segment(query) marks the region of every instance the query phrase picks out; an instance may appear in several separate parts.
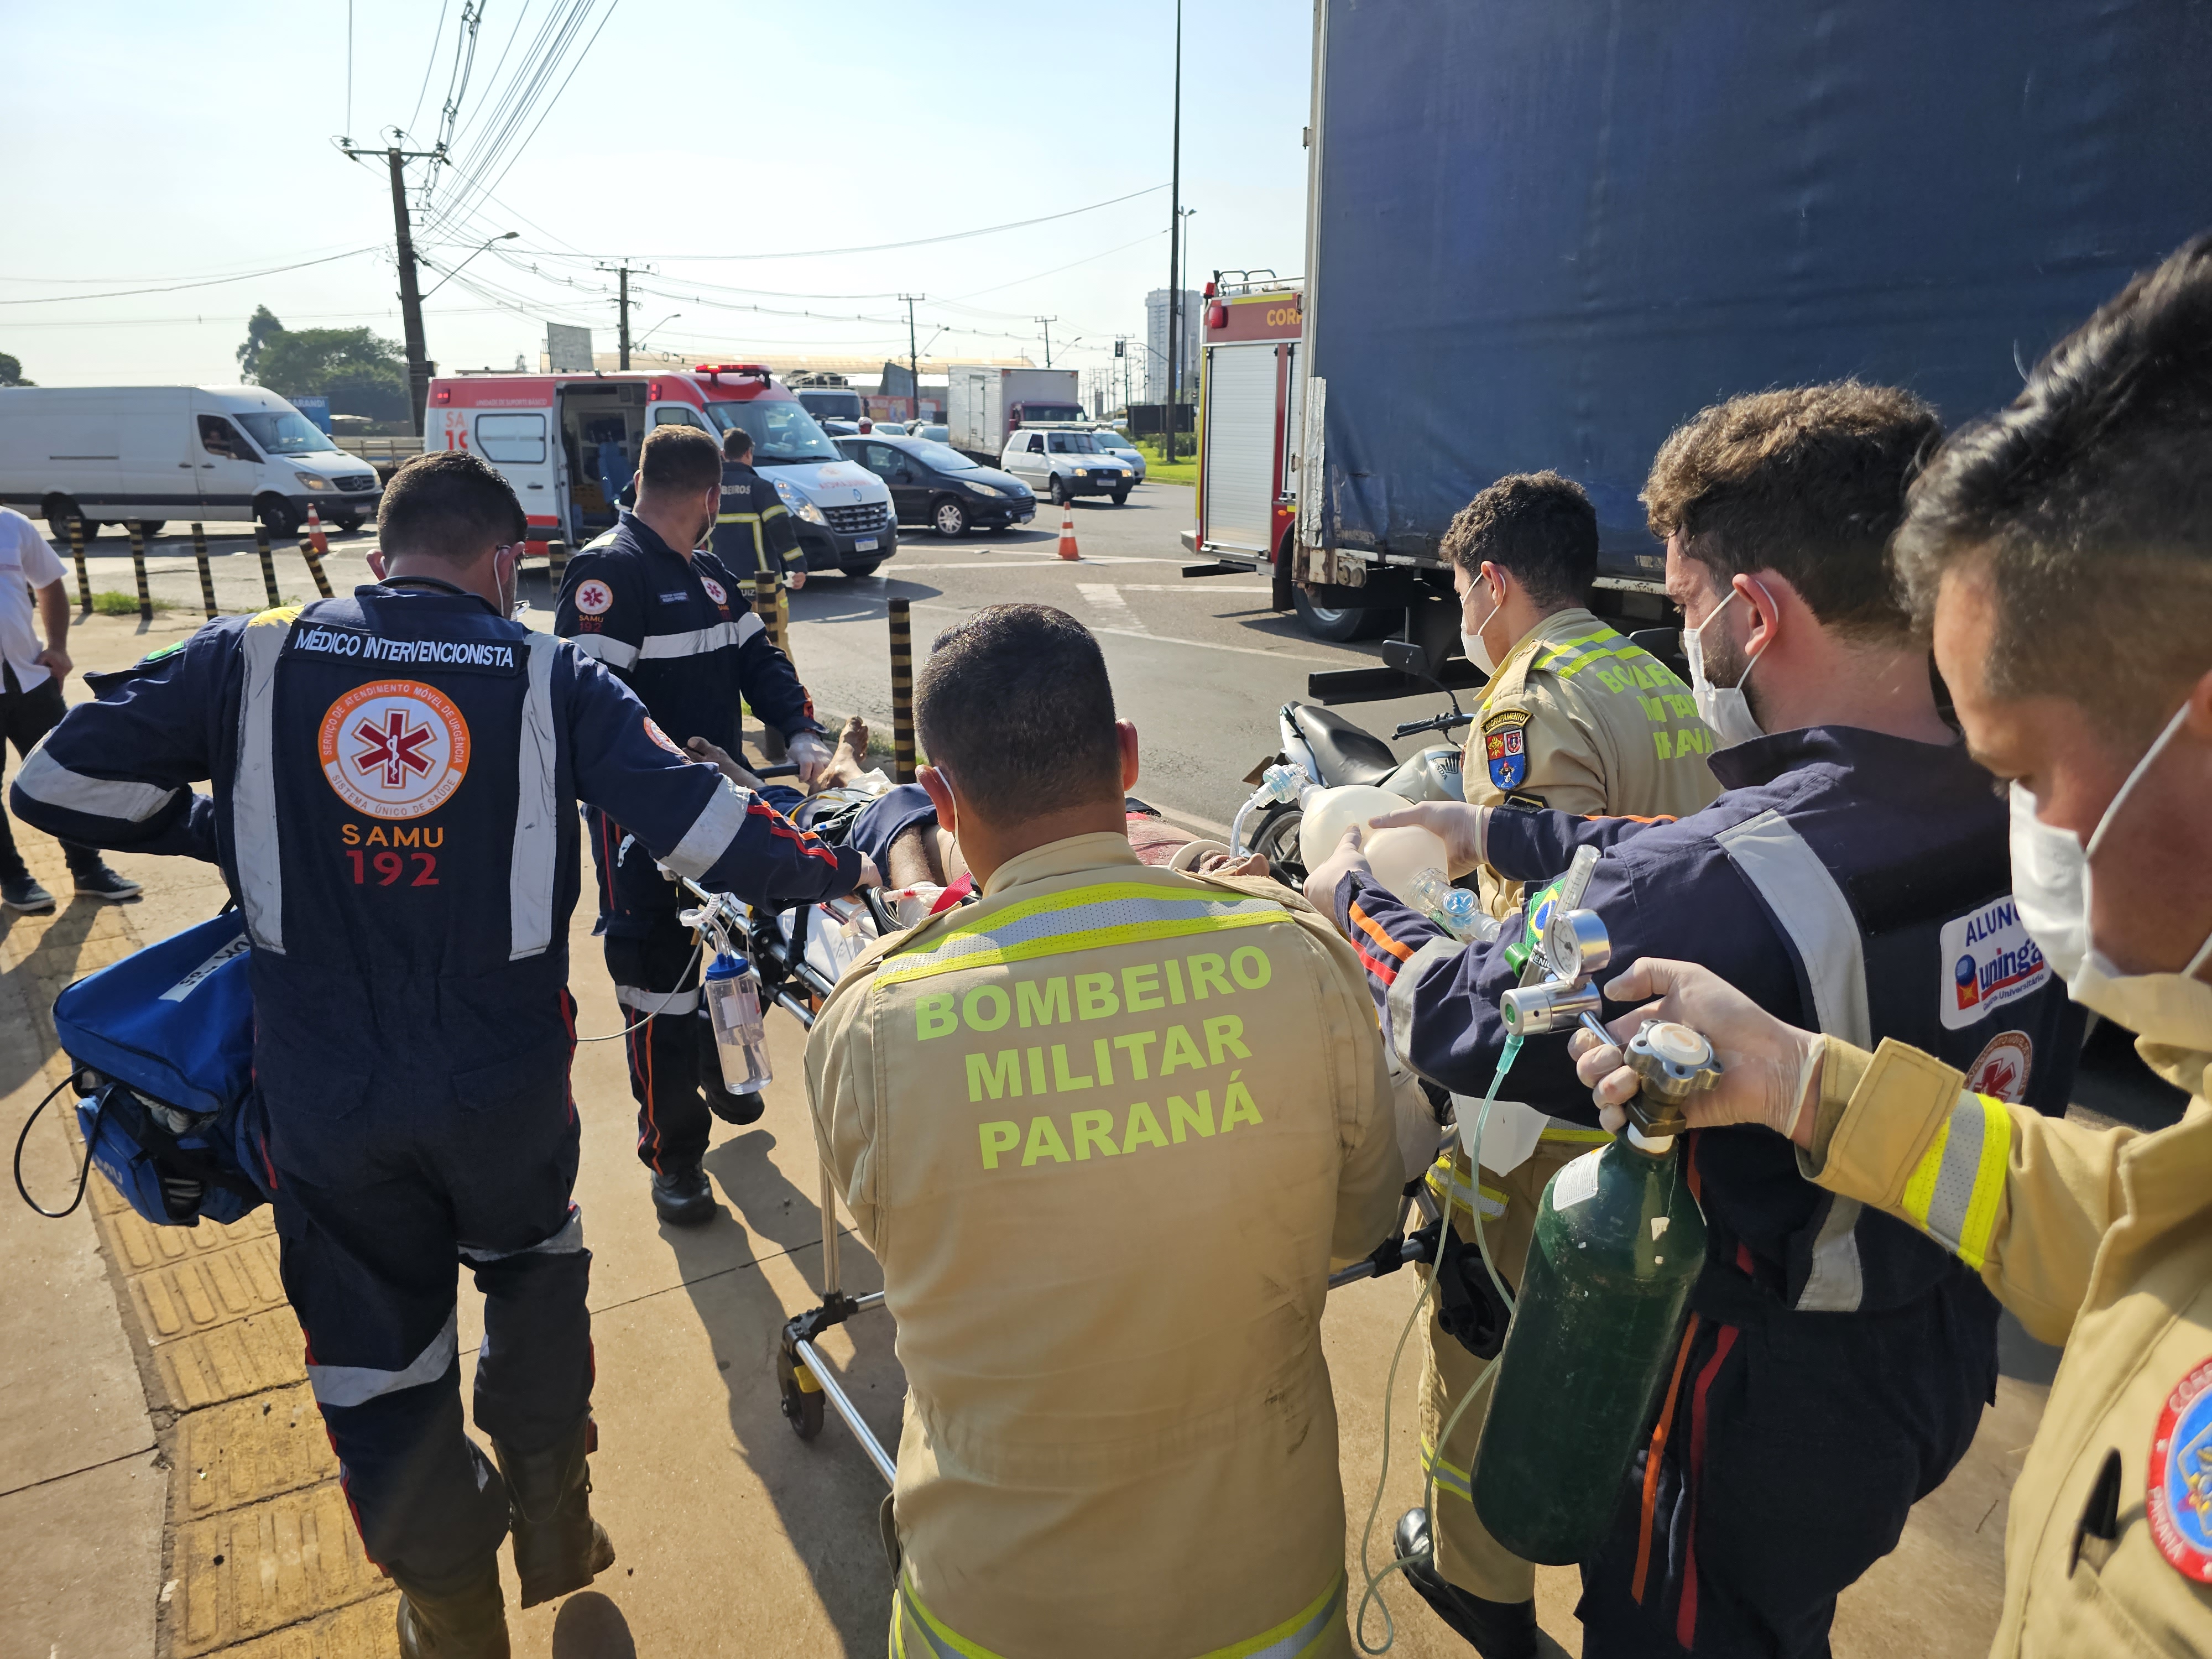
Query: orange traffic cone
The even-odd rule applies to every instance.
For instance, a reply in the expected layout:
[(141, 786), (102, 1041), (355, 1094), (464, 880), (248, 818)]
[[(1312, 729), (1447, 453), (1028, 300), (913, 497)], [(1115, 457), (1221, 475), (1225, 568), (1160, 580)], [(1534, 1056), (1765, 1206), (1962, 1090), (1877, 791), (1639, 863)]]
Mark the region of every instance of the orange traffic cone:
[(308, 518), (308, 538), (319, 558), (327, 556), (329, 551), (325, 531), (321, 526), (317, 508), (311, 503)]
[(1072, 502), (1064, 505), (1063, 521), (1058, 547), (1059, 556), (1065, 561), (1079, 561), (1080, 556), (1078, 549), (1073, 517)]

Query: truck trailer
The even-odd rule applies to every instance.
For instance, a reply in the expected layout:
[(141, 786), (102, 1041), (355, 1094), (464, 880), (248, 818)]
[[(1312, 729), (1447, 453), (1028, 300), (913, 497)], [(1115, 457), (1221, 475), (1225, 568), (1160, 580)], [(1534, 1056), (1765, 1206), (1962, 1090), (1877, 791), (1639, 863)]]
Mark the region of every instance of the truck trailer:
[[(1634, 628), (1667, 621), (1662, 550), (1647, 532), (1638, 494), (1659, 442), (1697, 410), (1739, 392), (1849, 377), (1911, 387), (1953, 425), (2007, 404), (2036, 358), (2136, 273), (2212, 224), (2212, 174), (2203, 139), (2204, 89), (2212, 84), (2212, 6), (2197, 0), (1840, 0), (1819, 7), (1746, 7), (1730, 1), (1316, 0), (1309, 175), (1295, 531), (1276, 543), (1310, 606), (1332, 613), (1379, 608), (1442, 662), (1458, 630), (1439, 541), (1457, 508), (1502, 474), (1553, 468), (1581, 482), (1595, 503), (1602, 538), (1597, 608)], [(1402, 678), (1379, 675), (1371, 696), (1402, 693)]]
[(981, 465), (997, 467), (1008, 437), (1025, 422), (1078, 422), (1084, 419), (1077, 370), (954, 363), (948, 368), (946, 420), (950, 445)]

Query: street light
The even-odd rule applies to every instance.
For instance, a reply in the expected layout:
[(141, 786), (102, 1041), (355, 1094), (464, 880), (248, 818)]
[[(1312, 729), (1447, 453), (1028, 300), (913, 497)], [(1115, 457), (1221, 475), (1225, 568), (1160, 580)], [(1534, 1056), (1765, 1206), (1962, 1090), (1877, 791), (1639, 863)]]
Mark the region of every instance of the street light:
[(495, 242), (507, 240), (514, 240), (519, 236), (519, 233), (510, 232), (490, 238), (467, 255), (462, 261), (447, 272), (442, 280), (421, 297), (425, 301), (453, 278), (469, 263)]
[(634, 349), (641, 351), (644, 349), (646, 343), (658, 329), (683, 314), (679, 312), (670, 314), (651, 326), (637, 341)]
[(1165, 411), (1164, 459), (1170, 464), (1176, 459), (1175, 429), (1176, 337), (1179, 309), (1180, 234), (1182, 226), (1180, 200), (1180, 119), (1182, 0), (1176, 0), (1174, 64), (1171, 185), (1170, 279), (1168, 298), (1168, 395)]

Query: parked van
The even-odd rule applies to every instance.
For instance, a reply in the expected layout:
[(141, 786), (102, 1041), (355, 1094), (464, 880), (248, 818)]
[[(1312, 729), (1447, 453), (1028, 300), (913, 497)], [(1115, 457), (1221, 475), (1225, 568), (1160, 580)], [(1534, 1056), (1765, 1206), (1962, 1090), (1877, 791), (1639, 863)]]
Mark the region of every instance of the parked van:
[(739, 427), (754, 439), (752, 464), (774, 486), (793, 519), (808, 568), (866, 576), (896, 551), (897, 527), (884, 482), (839, 452), (794, 394), (758, 364), (702, 364), (688, 372), (528, 374), (482, 373), (433, 379), (425, 419), (425, 449), (471, 449), (507, 477), (522, 501), (534, 536), (581, 545), (616, 521), (616, 496), (634, 476), (644, 437), (655, 427), (678, 423), (704, 429), (716, 439)]
[(382, 487), (374, 469), (339, 448), (286, 399), (260, 387), (237, 386), (0, 388), (0, 502), (44, 518), (58, 539), (77, 520), (89, 538), (105, 524), (137, 525), (150, 537), (168, 520), (228, 521), (257, 520), (279, 538), (295, 534), (313, 505), (324, 522), (349, 531), (375, 514)]

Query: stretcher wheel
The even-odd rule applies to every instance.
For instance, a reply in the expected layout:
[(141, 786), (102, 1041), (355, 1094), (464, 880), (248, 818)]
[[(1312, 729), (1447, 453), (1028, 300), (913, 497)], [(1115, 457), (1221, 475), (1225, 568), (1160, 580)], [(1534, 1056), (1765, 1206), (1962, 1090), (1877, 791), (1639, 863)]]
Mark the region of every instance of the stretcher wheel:
[(811, 1389), (803, 1385), (799, 1376), (803, 1366), (787, 1349), (779, 1349), (777, 1368), (781, 1411), (799, 1438), (809, 1442), (819, 1436), (824, 1422), (825, 1398), (818, 1385)]

